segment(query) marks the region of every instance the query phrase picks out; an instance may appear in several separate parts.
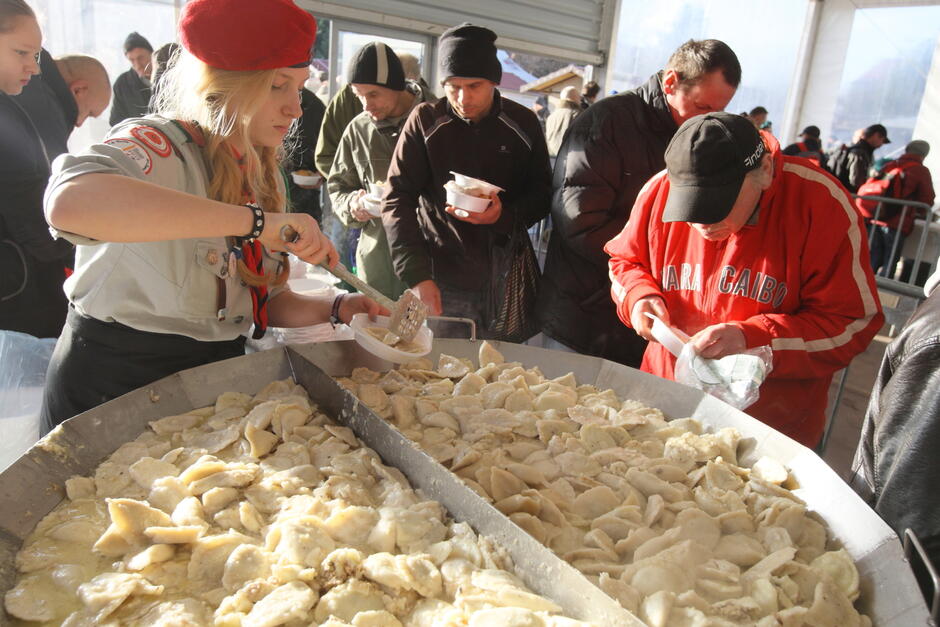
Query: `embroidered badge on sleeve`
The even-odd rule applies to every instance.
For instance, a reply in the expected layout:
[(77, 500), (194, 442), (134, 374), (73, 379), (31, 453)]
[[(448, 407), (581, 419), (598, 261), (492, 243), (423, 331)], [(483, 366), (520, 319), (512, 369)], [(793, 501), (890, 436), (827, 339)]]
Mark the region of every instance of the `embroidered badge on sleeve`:
[(144, 174), (149, 174), (152, 170), (153, 164), (152, 159), (148, 151), (135, 140), (126, 138), (113, 138), (105, 141), (105, 143), (120, 150), (136, 164)]

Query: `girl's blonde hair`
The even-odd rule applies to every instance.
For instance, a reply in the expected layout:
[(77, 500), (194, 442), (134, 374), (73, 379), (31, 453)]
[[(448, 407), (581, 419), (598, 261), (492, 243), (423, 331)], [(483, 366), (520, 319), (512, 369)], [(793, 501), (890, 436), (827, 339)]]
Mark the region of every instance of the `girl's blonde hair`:
[(5, 33), (13, 29), (13, 18), (20, 17), (29, 17), (35, 19), (36, 15), (32, 8), (23, 0), (0, 0), (0, 33)]
[[(264, 147), (257, 151), (250, 145), (249, 124), (270, 94), (276, 70), (242, 71), (223, 70), (209, 66), (184, 50), (180, 50), (170, 59), (156, 98), (155, 111), (168, 118), (198, 123), (205, 137), (204, 153), (210, 172), (208, 197), (228, 204), (245, 204), (250, 198), (266, 212), (281, 212), (286, 205), (285, 188), (280, 167), (281, 149)], [(260, 276), (239, 261), (239, 274), (248, 285), (283, 284), (288, 274), (288, 264), (285, 256), (275, 278)], [(236, 155), (233, 145), (246, 146), (244, 154)]]

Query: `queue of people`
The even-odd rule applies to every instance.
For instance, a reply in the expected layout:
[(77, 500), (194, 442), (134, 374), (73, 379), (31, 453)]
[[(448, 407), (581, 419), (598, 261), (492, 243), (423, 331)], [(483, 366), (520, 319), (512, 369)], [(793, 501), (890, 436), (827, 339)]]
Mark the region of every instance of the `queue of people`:
[[(634, 90), (597, 100), (597, 84), (564, 93), (564, 106), (547, 118), (548, 143), (536, 113), (501, 95), (496, 32), (469, 23), (450, 28), (440, 38), (436, 58), (444, 98), (436, 99), (411, 59), (376, 41), (358, 50), (347, 70), (346, 84), (326, 106), (305, 89), (316, 20), (288, 0), (275, 0), (227, 11), (236, 0), (191, 0), (181, 12), (178, 49), (164, 60), (135, 32), (124, 45), (134, 75), (114, 83), (116, 103), (136, 76), (148, 90), (146, 107), (115, 123), (103, 142), (78, 155), (62, 155), (49, 168), (41, 132), (12, 97), (38, 69), (33, 62), (11, 69), (0, 104), (18, 129), (16, 141), (33, 148), (31, 202), (3, 221), (3, 229), (30, 222), (56, 260), (75, 252), (74, 269), (54, 308), (65, 322), (50, 368), (42, 417), (46, 429), (83, 410), (180, 369), (241, 353), (247, 333), (259, 338), (270, 325), (291, 327), (379, 312), (377, 304), (356, 294), (328, 302), (294, 294), (286, 285), (288, 251), (311, 263), (336, 262), (351, 230), (362, 230), (357, 247), (348, 248), (362, 277), (392, 298), (412, 288), (435, 315), (471, 318), (483, 337), (505, 338), (498, 319), (504, 279), (528, 245), (527, 229), (550, 214), (554, 226), (541, 283), (532, 288), (526, 311), (544, 346), (600, 356), (671, 378), (672, 361), (650, 337), (644, 312), (654, 312), (688, 332), (703, 355), (717, 357), (769, 343), (774, 349), (774, 372), (754, 414), (810, 446), (818, 440), (829, 377), (865, 347), (882, 321), (862, 222), (843, 186), (804, 155), (792, 156), (752, 122), (722, 113), (742, 80), (740, 62), (726, 43), (711, 39), (682, 43), (660, 71)], [(100, 91), (80, 68), (106, 88), (109, 82), (91, 61), (55, 60), (62, 80), (45, 91), (67, 105), (63, 118), (72, 124), (103, 111)], [(444, 188), (455, 171), (500, 187), (480, 214), (449, 206)], [(1, 0), (2, 37), (23, 30), (38, 55), (41, 37), (35, 17), (24, 0)], [(322, 173), (330, 202), (321, 218), (304, 192), (317, 189), (282, 177), (282, 169)], [(285, 244), (278, 235), (285, 225), (300, 233), (300, 241)], [(285, 140), (295, 126), (299, 137), (292, 157), (285, 152)], [(259, 34), (255, 26), (262, 12), (273, 30)], [(0, 248), (12, 260), (24, 253)], [(548, 156), (557, 155), (553, 175)]]

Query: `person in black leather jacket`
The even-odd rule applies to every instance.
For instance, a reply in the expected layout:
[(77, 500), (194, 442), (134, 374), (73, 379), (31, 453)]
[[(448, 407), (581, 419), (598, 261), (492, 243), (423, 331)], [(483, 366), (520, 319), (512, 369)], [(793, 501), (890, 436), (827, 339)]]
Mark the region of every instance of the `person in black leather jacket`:
[[(623, 229), (639, 192), (648, 179), (665, 167), (664, 156), (666, 146), (682, 122), (701, 113), (723, 110), (734, 95), (742, 74), (735, 52), (719, 40), (689, 40), (672, 54), (665, 70), (653, 75), (647, 83), (634, 90), (599, 100), (573, 121), (554, 163), (552, 214), (553, 224), (537, 306), (544, 335), (580, 353), (606, 358), (638, 368), (647, 343), (619, 321), (611, 295), (605, 244)], [(545, 347), (558, 348), (548, 340)]]
[(863, 424), (859, 443), (854, 459), (849, 483), (901, 537), (908, 527), (915, 532), (935, 565), (940, 565), (940, 508), (937, 504), (937, 484), (940, 477), (940, 317), (940, 270), (931, 276), (924, 289), (928, 296), (887, 349), (880, 367)]

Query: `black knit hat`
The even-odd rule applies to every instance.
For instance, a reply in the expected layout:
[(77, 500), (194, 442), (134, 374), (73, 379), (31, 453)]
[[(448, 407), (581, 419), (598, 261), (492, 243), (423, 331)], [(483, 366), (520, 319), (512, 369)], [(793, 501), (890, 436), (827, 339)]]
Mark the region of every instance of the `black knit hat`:
[(439, 75), (442, 81), (451, 77), (472, 78), (483, 78), (499, 84), (501, 80), (502, 70), (497, 54), (495, 43), (497, 36), (494, 32), (486, 28), (465, 23), (444, 31), (440, 38), (438, 45)]
[(371, 42), (361, 48), (351, 60), (348, 67), (347, 80), (348, 84), (368, 84), (381, 86), (396, 91), (403, 91), (405, 87), (405, 77), (402, 65), (396, 53), (384, 43), (378, 42)]
[(143, 48), (153, 53), (153, 47), (147, 39), (135, 31), (129, 34), (125, 40), (124, 45), (124, 50), (125, 54), (136, 48)]

